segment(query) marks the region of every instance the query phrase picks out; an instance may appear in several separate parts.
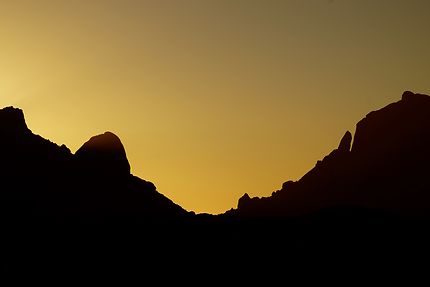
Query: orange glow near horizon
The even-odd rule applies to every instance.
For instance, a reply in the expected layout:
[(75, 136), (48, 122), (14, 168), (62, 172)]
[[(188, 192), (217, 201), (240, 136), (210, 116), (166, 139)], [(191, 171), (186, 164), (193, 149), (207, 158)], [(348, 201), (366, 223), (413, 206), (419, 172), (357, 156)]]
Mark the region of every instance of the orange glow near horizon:
[(2, 1), (0, 5), (0, 107), (12, 105), (24, 110), (28, 126), (33, 132), (60, 144), (65, 144), (74, 152), (93, 135), (111, 131), (121, 137), (134, 174), (155, 184), (159, 191), (186, 209), (198, 212), (220, 213), (236, 206), (238, 199), (246, 192), (252, 196), (268, 196), (289, 179), (297, 180), (321, 158), (335, 148), (347, 129), (354, 133), (356, 123), (369, 112), (399, 100), (404, 89), (429, 94), (430, 40), (428, 36), (430, 1), (327, 1), (256, 1), (252, 0), (214, 1), (132, 0), (42, 1)]

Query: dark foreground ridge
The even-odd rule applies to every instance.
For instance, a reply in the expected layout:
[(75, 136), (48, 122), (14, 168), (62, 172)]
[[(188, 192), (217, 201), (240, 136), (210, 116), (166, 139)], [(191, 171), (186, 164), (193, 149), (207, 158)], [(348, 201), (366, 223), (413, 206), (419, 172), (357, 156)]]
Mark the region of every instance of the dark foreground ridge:
[(72, 270), (96, 270), (100, 271), (137, 270), (148, 264), (154, 269), (159, 266), (176, 269), (184, 267), (186, 262), (195, 268), (205, 266), (200, 262), (224, 262), (217, 267), (224, 270), (238, 265), (257, 268), (272, 267), (281, 257), (297, 264), (314, 255), (356, 257), (363, 254), (382, 254), (386, 257), (395, 249), (396, 255), (416, 253), (424, 254), (429, 249), (427, 230), (430, 214), (430, 96), (405, 92), (401, 100), (369, 114), (358, 123), (354, 137), (349, 131), (343, 136), (338, 147), (323, 159), (297, 182), (286, 181), (280, 190), (265, 198), (252, 198), (246, 193), (238, 202), (238, 207), (219, 215), (197, 214), (185, 210), (158, 192), (153, 184), (132, 175), (124, 147), (117, 136), (109, 132), (93, 137), (74, 154), (64, 145), (59, 146), (31, 132), (26, 125), (22, 110), (10, 107), (0, 110), (0, 221), (3, 233), (3, 269), (9, 272), (68, 272)]

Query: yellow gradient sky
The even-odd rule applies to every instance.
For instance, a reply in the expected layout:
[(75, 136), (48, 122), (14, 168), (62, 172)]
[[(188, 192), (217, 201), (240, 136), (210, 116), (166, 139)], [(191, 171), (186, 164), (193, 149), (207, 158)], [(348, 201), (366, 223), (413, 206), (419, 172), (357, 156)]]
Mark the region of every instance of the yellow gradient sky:
[(219, 213), (236, 206), (238, 198), (246, 192), (253, 196), (268, 196), (287, 180), (298, 179), (320, 159), (335, 148), (346, 130), (354, 131), (356, 122), (368, 112), (400, 99), (404, 89), (430, 94), (430, 1), (353, 0), (293, 0), (289, 1), (217, 0), (176, 0), (132, 1), (128, 0), (22, 1), (0, 0), (0, 107), (12, 105), (24, 109), (29, 127), (36, 133), (59, 144), (66, 144), (74, 152), (91, 136), (108, 130), (118, 134), (125, 146), (133, 173), (156, 184), (158, 190), (189, 211)]

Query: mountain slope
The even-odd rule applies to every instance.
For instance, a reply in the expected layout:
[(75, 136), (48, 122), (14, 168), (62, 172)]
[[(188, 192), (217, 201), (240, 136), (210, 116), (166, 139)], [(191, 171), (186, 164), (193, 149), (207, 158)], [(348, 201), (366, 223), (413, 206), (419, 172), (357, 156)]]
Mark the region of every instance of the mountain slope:
[(145, 220), (149, 219), (154, 220), (180, 217), (189, 213), (158, 192), (152, 183), (142, 180), (130, 174), (130, 168), (123, 145), (117, 136), (109, 132), (92, 138), (86, 143), (73, 155), (66, 146), (59, 146), (32, 133), (27, 127), (22, 110), (8, 107), (0, 110), (0, 177), (2, 185), (0, 193), (0, 200), (2, 220), (12, 223), (16, 220), (25, 222), (32, 221), (76, 222), (102, 222), (122, 219)]
[(358, 123), (351, 149), (351, 135), (348, 131), (342, 139), (338, 148), (333, 151), (321, 161), (317, 162), (316, 166), (295, 183), (291, 181), (284, 183), (282, 189), (265, 198), (251, 198), (246, 194), (239, 200), (237, 214), (247, 217), (270, 216), (293, 217), (314, 213), (323, 209), (341, 207), (355, 207), (376, 209), (390, 214), (406, 216), (430, 217), (430, 177), (430, 97), (422, 94), (415, 94), (408, 91), (403, 93), (402, 99), (379, 110), (370, 113)]

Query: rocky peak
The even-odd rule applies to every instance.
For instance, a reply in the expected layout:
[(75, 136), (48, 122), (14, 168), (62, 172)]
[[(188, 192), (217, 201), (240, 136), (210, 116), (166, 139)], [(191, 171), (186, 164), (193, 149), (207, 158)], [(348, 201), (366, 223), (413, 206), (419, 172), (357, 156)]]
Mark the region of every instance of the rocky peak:
[(12, 107), (6, 107), (2, 109), (0, 109), (0, 130), (3, 134), (3, 132), (12, 133), (16, 133), (28, 131), (28, 129), (25, 120), (23, 111), (21, 109), (15, 108), (11, 106)]
[(430, 126), (430, 115), (428, 112), (430, 108), (430, 97), (423, 94), (418, 94), (408, 91), (403, 93), (401, 101), (391, 104), (379, 110), (371, 112), (357, 124), (352, 150), (355, 153), (370, 155), (371, 154), (385, 153), (408, 147), (412, 148), (410, 140), (418, 138), (423, 139), (428, 138)]
[(121, 142), (118, 136), (110, 132), (105, 132), (104, 134), (98, 135), (91, 138), (76, 152), (76, 159), (82, 164), (84, 169), (92, 173), (107, 175), (126, 175), (130, 174), (130, 167), (123, 144)]
[(405, 91), (402, 95), (402, 101), (430, 101), (429, 96), (428, 96), (424, 94), (414, 93), (410, 91)]
[(239, 199), (238, 204), (238, 209), (240, 209), (246, 207), (251, 201), (251, 200), (250, 196), (246, 193)]

